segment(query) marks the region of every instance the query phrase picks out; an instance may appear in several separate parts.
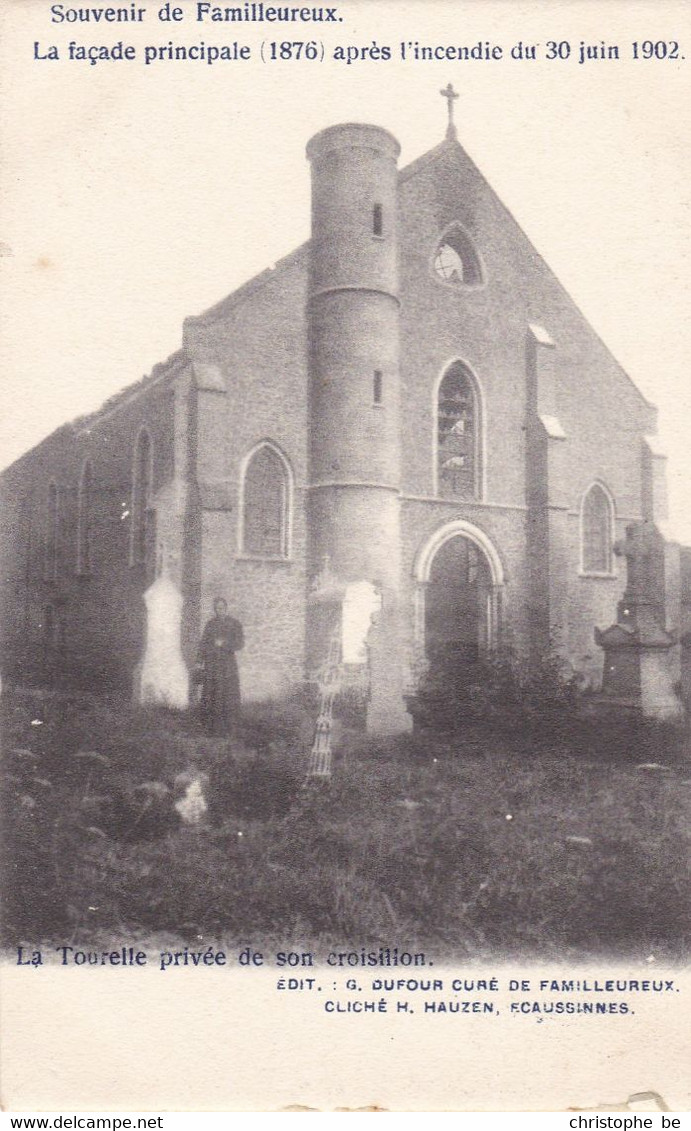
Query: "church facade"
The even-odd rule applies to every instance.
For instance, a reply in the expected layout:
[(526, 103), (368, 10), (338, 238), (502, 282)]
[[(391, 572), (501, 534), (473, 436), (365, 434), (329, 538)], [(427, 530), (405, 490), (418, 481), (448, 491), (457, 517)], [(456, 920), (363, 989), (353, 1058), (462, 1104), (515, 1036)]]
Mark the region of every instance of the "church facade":
[[(159, 575), (169, 578), (181, 596), (180, 648), (190, 669), (214, 598), (222, 595), (245, 628), (246, 647), (238, 659), (245, 699), (288, 694), (320, 667), (328, 648), (333, 602), (349, 583), (371, 582), (381, 603), (369, 641), (368, 726), (378, 732), (407, 727), (405, 699), (429, 665), (452, 664), (471, 673), (496, 648), (538, 661), (555, 646), (594, 688), (602, 681), (603, 656), (593, 632), (612, 623), (626, 587), (626, 569), (613, 547), (633, 524), (665, 525), (664, 460), (655, 443), (656, 414), (598, 337), (461, 147), (451, 121), (445, 141), (405, 168), (398, 168), (399, 146), (392, 134), (374, 125), (346, 124), (323, 129), (306, 147), (312, 178), (311, 240), (203, 314), (184, 322), (182, 349), (94, 414), (63, 427), (9, 468), (2, 477), (6, 537), (3, 567), (5, 672), (18, 682), (61, 679), (88, 687), (131, 686), (145, 646), (145, 593)], [(664, 567), (666, 628), (689, 631), (689, 553), (667, 542)], [(666, 658), (673, 681), (682, 669), (681, 647), (675, 643)]]

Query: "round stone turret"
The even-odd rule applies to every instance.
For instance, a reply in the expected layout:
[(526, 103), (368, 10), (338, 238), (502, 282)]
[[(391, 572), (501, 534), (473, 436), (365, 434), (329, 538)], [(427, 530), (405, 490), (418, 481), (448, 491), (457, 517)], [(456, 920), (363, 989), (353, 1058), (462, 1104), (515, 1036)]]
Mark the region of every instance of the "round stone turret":
[(400, 401), (397, 219), (399, 142), (385, 130), (371, 125), (347, 124), (324, 129), (309, 142), (306, 152), (312, 166), (312, 228), (308, 306), (310, 393), (309, 569), (314, 578), (326, 564), (342, 582), (370, 581), (376, 585), (383, 596), (377, 632), (379, 643), (372, 654), (372, 694), (370, 720), (375, 729), (401, 729), (405, 725), (399, 668), (398, 600), (401, 556), (399, 509), (400, 473)]
[[(311, 485), (322, 490), (331, 485), (398, 491), (400, 478), (399, 423), (399, 320), (397, 236), (397, 169), (398, 143), (387, 131), (375, 126), (348, 124), (325, 129), (309, 142), (307, 152), (312, 164), (312, 230), (309, 308), (311, 397)], [(335, 547), (324, 548), (336, 565)]]
[(316, 135), (307, 145), (307, 155), (312, 164), (312, 260), (311, 291), (313, 295), (339, 288), (373, 288), (397, 297), (397, 252), (396, 235), (398, 142), (386, 131), (376, 126), (348, 124), (329, 128)]

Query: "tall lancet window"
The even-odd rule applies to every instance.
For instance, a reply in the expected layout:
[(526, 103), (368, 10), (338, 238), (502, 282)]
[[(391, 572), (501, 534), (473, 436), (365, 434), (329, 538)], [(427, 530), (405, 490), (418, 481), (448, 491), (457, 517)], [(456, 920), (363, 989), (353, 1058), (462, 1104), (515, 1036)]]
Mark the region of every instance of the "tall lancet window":
[(469, 499), (478, 497), (480, 484), (480, 427), (478, 398), (473, 378), (462, 363), (456, 361), (446, 372), (439, 387), (437, 401), (437, 493), (444, 497)]
[(44, 580), (52, 581), (56, 579), (58, 574), (59, 542), (59, 495), (57, 485), (52, 481), (48, 486), (46, 517), (46, 532), (44, 548)]
[(581, 548), (582, 572), (592, 574), (611, 574), (613, 566), (614, 518), (613, 499), (602, 485), (595, 483), (587, 491), (582, 501), (581, 522), (582, 543)]
[(142, 429), (137, 438), (134, 454), (132, 489), (130, 561), (132, 565), (147, 565), (151, 555), (151, 532), (152, 516), (151, 512), (153, 469), (153, 452), (151, 439), (147, 429)]
[(241, 551), (248, 555), (271, 558), (285, 558), (289, 556), (289, 532), (291, 493), (291, 484), (289, 468), (284, 458), (274, 446), (268, 443), (264, 443), (253, 452), (246, 466), (242, 488), (242, 518)]
[(83, 466), (78, 493), (77, 561), (77, 574), (88, 576), (92, 569), (92, 501), (93, 481), (92, 466), (90, 461), (86, 460)]

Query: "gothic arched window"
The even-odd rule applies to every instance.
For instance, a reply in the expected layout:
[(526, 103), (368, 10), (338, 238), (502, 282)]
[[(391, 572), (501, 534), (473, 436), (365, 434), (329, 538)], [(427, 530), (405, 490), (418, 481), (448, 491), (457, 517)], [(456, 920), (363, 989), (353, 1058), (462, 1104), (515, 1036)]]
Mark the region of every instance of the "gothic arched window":
[(131, 530), (130, 561), (132, 565), (147, 565), (151, 555), (151, 502), (153, 479), (153, 450), (151, 437), (144, 427), (138, 434), (134, 452), (131, 511)]
[(81, 575), (87, 575), (91, 573), (92, 565), (92, 500), (93, 479), (91, 462), (87, 459), (83, 466), (78, 493), (77, 555), (77, 573)]
[(469, 372), (461, 362), (455, 362), (447, 370), (439, 386), (437, 398), (437, 493), (443, 497), (460, 498), (477, 498), (480, 493), (480, 434), (479, 403), (475, 383)]
[(242, 517), (241, 550), (244, 554), (272, 558), (285, 558), (289, 556), (289, 532), (291, 483), (288, 465), (281, 453), (270, 443), (262, 443), (251, 455), (245, 469), (242, 491)]
[(44, 579), (51, 581), (57, 579), (58, 568), (59, 522), (59, 497), (57, 485), (52, 481), (48, 486), (46, 521), (46, 534), (44, 550)]
[(608, 574), (612, 572), (612, 559), (614, 535), (614, 508), (612, 498), (602, 485), (596, 483), (591, 486), (583, 497), (581, 513), (581, 572), (595, 574)]
[(469, 236), (460, 225), (454, 224), (447, 229), (440, 239), (435, 252), (433, 264), (436, 275), (444, 282), (453, 285), (477, 286), (484, 281), (479, 257)]

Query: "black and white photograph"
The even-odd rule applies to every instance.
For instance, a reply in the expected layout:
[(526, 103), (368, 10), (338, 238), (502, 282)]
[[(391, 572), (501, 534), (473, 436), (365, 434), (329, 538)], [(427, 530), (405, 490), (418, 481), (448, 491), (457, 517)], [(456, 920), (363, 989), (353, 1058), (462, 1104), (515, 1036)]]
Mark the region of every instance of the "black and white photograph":
[[(268, 1110), (291, 1105), (425, 1110), (684, 1110), (688, 1019), (691, 652), (690, 106), (691, 21), (683, 3), (357, 0), (337, 7), (191, 3), (105, 7), (10, 0), (4, 13), (3, 344), (1, 467), (2, 972), (6, 990), (6, 1108)], [(203, 1024), (222, 1041), (214, 1055), (248, 1077), (182, 1084), (182, 1043)], [(62, 1053), (52, 1068), (40, 1013), (69, 1001), (77, 1048), (95, 1047), (95, 1065), (80, 1074)], [(146, 1047), (160, 1031), (174, 1053), (152, 1079)], [(128, 1050), (117, 1039), (148, 993), (153, 1004)], [(424, 1050), (439, 1058), (443, 1083), (423, 1076)], [(31, 1080), (17, 1065), (32, 1047), (42, 1068)], [(460, 1049), (477, 1067), (469, 1083), (454, 1057)], [(109, 1015), (97, 1038), (84, 1018)], [(649, 1049), (662, 1028), (671, 1047)]]

